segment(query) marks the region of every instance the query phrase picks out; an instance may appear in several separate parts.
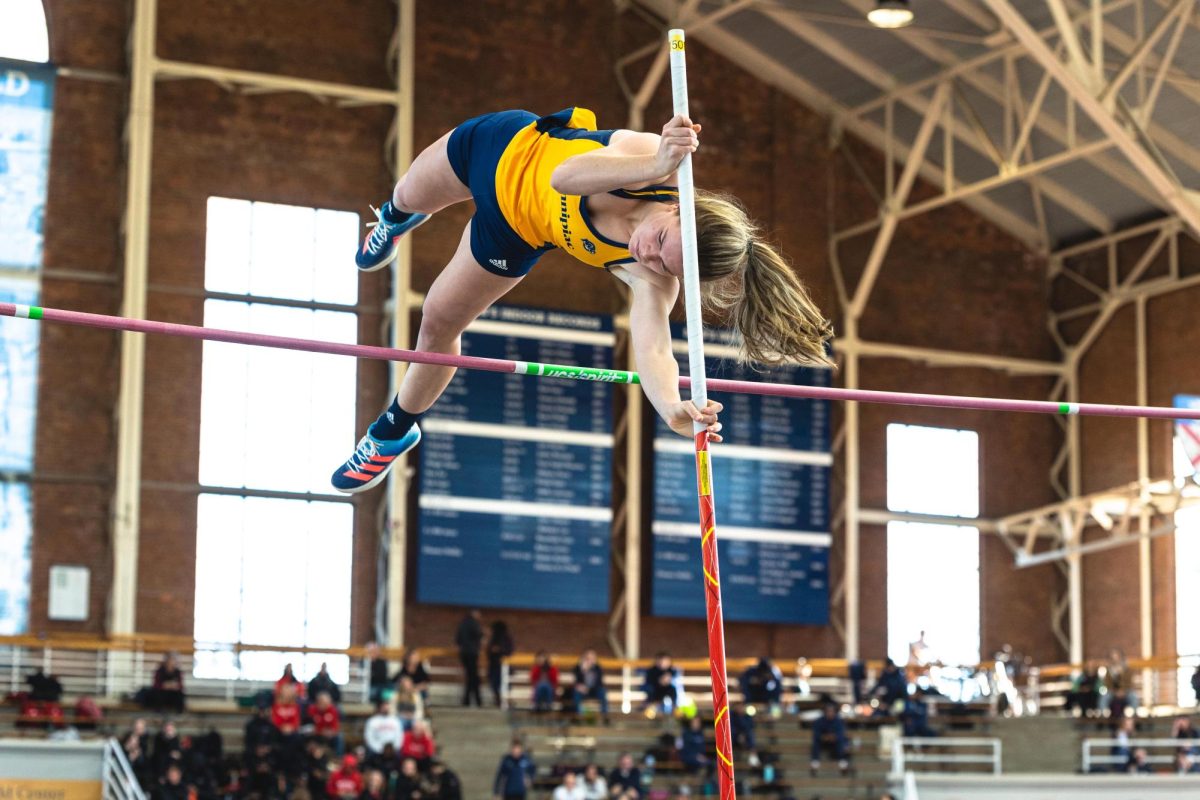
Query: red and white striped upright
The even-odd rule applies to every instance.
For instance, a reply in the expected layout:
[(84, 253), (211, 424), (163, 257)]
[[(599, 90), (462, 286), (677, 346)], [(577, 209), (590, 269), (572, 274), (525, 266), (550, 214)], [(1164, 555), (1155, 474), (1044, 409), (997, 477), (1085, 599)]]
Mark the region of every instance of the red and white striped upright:
[[(725, 653), (712, 475), (706, 426), (697, 422), (694, 432), (696, 454), (697, 482), (708, 634), (709, 660), (714, 701), (716, 746), (720, 800), (735, 800), (735, 788), (728, 701), (728, 683)], [(689, 353), (691, 399), (700, 410), (707, 405), (707, 389), (703, 345), (703, 326), (700, 296), (692, 166), (690, 153), (682, 162), (678, 170), (686, 316)], [(687, 91), (684, 32), (678, 28), (669, 32), (670, 61), (674, 114), (689, 116)]]

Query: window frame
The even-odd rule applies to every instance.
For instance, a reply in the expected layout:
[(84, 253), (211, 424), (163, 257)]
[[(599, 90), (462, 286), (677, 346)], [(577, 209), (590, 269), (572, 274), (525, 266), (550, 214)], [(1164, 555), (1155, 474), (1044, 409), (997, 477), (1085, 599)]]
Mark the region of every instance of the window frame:
[[(346, 658), (327, 655), (304, 655), (293, 648), (328, 646), (310, 643), (306, 618), (302, 643), (264, 642), (268, 646), (279, 645), (279, 651), (243, 655), (233, 650), (235, 642), (199, 640), (194, 667), (194, 677), (251, 680), (264, 680), (264, 664), (294, 662), (298, 676), (305, 680), (309, 672), (315, 674), (320, 661), (329, 661), (332, 673), (348, 672), (350, 662), (340, 663)], [(249, 500), (340, 504), (350, 506), (348, 540), (349, 560), (345, 580), (353, 587), (354, 547), (357, 513), (353, 498), (331, 491), (313, 491), (313, 485), (299, 486), (295, 490), (249, 486), (212, 485), (198, 482), (197, 523), (197, 548), (201, 547), (200, 506), (208, 497), (233, 497)], [(350, 267), (346, 276), (354, 281), (353, 302), (337, 302), (315, 296), (311, 299), (251, 294), (249, 284), (246, 292), (229, 291), (218, 283), (213, 289), (208, 279), (211, 250), (206, 246), (204, 303), (206, 316), (211, 302), (247, 304), (249, 316), (255, 306), (295, 309), (313, 312), (330, 312), (350, 314), (354, 340), (364, 310), (358, 292), (358, 272)], [(194, 593), (196, 606), (193, 616), (194, 632), (208, 633), (196, 625), (202, 595), (199, 557)], [(356, 418), (358, 371), (355, 367), (349, 412), (352, 426)], [(211, 213), (214, 200), (243, 204), (252, 211), (257, 201), (231, 198), (209, 197), (208, 206)], [(346, 634), (344, 646), (350, 646), (353, 609), (349, 597), (346, 603)], [(239, 639), (245, 636), (243, 607), (239, 599), (237, 628)], [(353, 226), (356, 241), (360, 217), (352, 212), (336, 212), (354, 220)], [(236, 587), (240, 598), (245, 590), (245, 577), (239, 574)], [(311, 211), (318, 214), (335, 210), (291, 206), (298, 211)], [(206, 241), (211, 243), (210, 214), (206, 219)], [(203, 448), (203, 418), (198, 443), (198, 457)], [(312, 563), (307, 561), (303, 581), (308, 581)], [(239, 554), (239, 564), (245, 569), (244, 555)], [(226, 591), (232, 591), (228, 578), (223, 586)], [(314, 259), (319, 248), (314, 244)], [(283, 204), (266, 203), (277, 208)], [(320, 358), (338, 358), (333, 356), (316, 356)], [(306, 583), (305, 598), (309, 596)], [(253, 257), (253, 249), (246, 254)]]

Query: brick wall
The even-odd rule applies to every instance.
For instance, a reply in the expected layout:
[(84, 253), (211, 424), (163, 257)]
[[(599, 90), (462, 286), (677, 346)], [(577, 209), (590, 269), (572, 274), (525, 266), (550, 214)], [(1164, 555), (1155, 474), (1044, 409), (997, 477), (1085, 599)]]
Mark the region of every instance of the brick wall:
[[(219, 195), (359, 211), (385, 197), (390, 185), (382, 155), (389, 114), (379, 108), (340, 112), (298, 95), (240, 96), (199, 81), (163, 82), (156, 95), (149, 316), (185, 322), (201, 321), (205, 199)], [(565, 0), (419, 3), (417, 20), (416, 143), (422, 147), (468, 116), (509, 106), (547, 112), (578, 103), (595, 109), (603, 126), (622, 126), (627, 110), (611, 74), (615, 57), (655, 34), (600, 2), (584, 14)], [(696, 43), (690, 60), (693, 115), (707, 125), (698, 170), (703, 186), (737, 193), (788, 253), (824, 308), (834, 311), (826, 238), (832, 224), (843, 226), (873, 217), (877, 211), (842, 157), (829, 151), (827, 122)], [(1053, 356), (1045, 325), (1044, 269), (1009, 238), (960, 207), (902, 223), (862, 327), (867, 339), (1041, 358)], [(85, 563), (93, 568), (92, 619), (78, 628), (102, 631), (109, 566), (108, 538), (119, 339), (105, 332), (44, 327), (38, 470), (60, 478), (37, 483), (33, 629), (45, 630), (45, 577), (50, 563)], [(161, 0), (159, 54), (167, 58), (384, 87), (392, 3), (370, 0), (348, 15), (327, 4)], [(47, 220), (47, 267), (95, 272), (100, 282), (48, 276), (43, 293), (46, 305), (118, 313), (125, 86), (65, 79), (60, 83)], [(969, 427), (981, 432), (984, 516), (1011, 512), (1050, 500), (1043, 478), (1056, 445), (1056, 429), (1049, 419), (875, 407), (863, 409), (863, 491), (866, 504), (883, 507), (883, 430), (892, 420)], [(161, 486), (144, 490), (138, 626), (147, 631), (188, 634), (192, 616), (195, 494)], [(145, 473), (160, 483), (193, 484), (196, 478), (200, 343), (159, 337), (147, 343)], [(984, 652), (1006, 641), (1042, 659), (1059, 656), (1047, 629), (1052, 569), (1016, 571), (1000, 543), (985, 538), (981, 546)], [(53, 58), (59, 64), (124, 72), (127, 23), (123, 3), (49, 0)], [(1038, 397), (1047, 389), (1043, 380), (874, 360), (863, 364), (863, 384), (870, 388)], [(551, 253), (507, 300), (605, 313), (619, 311), (621, 299), (608, 277)], [(605, 616), (506, 612), (522, 647), (607, 647)], [(841, 645), (830, 628), (736, 625), (728, 633), (730, 653), (838, 654)], [(863, 652), (878, 655), (886, 645), (886, 540), (880, 529), (863, 529)], [(374, 606), (376, 494), (357, 501), (353, 612), (354, 640), (368, 639)], [(414, 288), (426, 290), (458, 240), (469, 206), (442, 212), (415, 235)], [(432, 645), (448, 643), (461, 610), (408, 603), (408, 640)], [(702, 624), (647, 618), (642, 649), (664, 646), (686, 655), (702, 650)], [(365, 423), (385, 400), (386, 370), (365, 362), (359, 367), (360, 421)], [(375, 306), (388, 290), (386, 272), (362, 278), (361, 302)], [(665, 84), (646, 111), (647, 128), (655, 128), (670, 115)], [(850, 271), (863, 261), (870, 239), (848, 242), (841, 255)], [(365, 314), (360, 340), (377, 342), (380, 318)], [(849, 142), (869, 168), (880, 161), (869, 149)], [(555, 61), (569, 43), (570, 63)]]
[[(1138, 547), (1129, 545), (1086, 556), (1083, 561), (1085, 623), (1084, 640), (1086, 656), (1105, 656), (1111, 647), (1120, 647), (1132, 655), (1140, 652)], [(1200, 394), (1200, 372), (1195, 367), (1193, 354), (1200, 344), (1192, 310), (1200, 299), (1200, 289), (1190, 288), (1148, 300), (1146, 309), (1148, 401), (1153, 405), (1171, 406), (1174, 394)], [(1081, 364), (1081, 398), (1091, 402), (1136, 403), (1136, 319), (1133, 304), (1118, 311)], [(1081, 420), (1082, 475), (1084, 492), (1102, 491), (1138, 479), (1137, 421), (1090, 418)], [(1153, 540), (1151, 566), (1153, 629), (1153, 649), (1156, 654), (1175, 653), (1176, 622), (1174, 536), (1168, 535)], [(1151, 420), (1148, 425), (1150, 478), (1170, 477), (1173, 423)], [(1118, 248), (1118, 274), (1126, 275), (1144, 251), (1148, 238), (1142, 237)], [(1193, 275), (1200, 271), (1200, 248), (1192, 240), (1180, 241), (1179, 257), (1183, 276)], [(1105, 269), (1102, 254), (1076, 266), (1094, 272)], [(1166, 263), (1165, 249), (1147, 274), (1164, 274)]]

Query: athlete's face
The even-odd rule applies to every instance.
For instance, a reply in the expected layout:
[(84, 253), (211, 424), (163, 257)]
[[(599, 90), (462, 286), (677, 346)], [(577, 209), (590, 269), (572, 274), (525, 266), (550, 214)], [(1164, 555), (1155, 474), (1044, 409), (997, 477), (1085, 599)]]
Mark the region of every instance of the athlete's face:
[(678, 211), (675, 206), (661, 206), (644, 218), (631, 235), (629, 245), (631, 254), (639, 264), (661, 274), (677, 277), (681, 277), (683, 273), (682, 262), (682, 244)]

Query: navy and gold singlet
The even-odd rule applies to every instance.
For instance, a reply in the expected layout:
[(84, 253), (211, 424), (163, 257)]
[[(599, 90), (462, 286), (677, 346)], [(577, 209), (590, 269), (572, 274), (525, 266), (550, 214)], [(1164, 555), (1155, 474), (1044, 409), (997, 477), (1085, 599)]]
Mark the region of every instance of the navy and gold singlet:
[[(587, 197), (564, 195), (552, 189), (550, 179), (555, 168), (569, 158), (607, 145), (614, 131), (596, 129), (595, 114), (584, 108), (571, 108), (540, 119), (528, 111), (505, 111), (474, 118), (457, 127), (448, 141), (448, 157), (458, 177), (471, 189), (477, 211), (472, 219), (471, 246), (474, 257), (486, 269), (500, 275), (518, 277), (527, 273), (544, 252), (558, 247), (589, 266), (604, 268), (634, 261), (626, 244), (609, 239), (597, 232), (588, 215)], [(618, 190), (611, 193), (625, 198), (673, 203), (679, 198), (675, 187), (653, 186), (635, 190)]]

